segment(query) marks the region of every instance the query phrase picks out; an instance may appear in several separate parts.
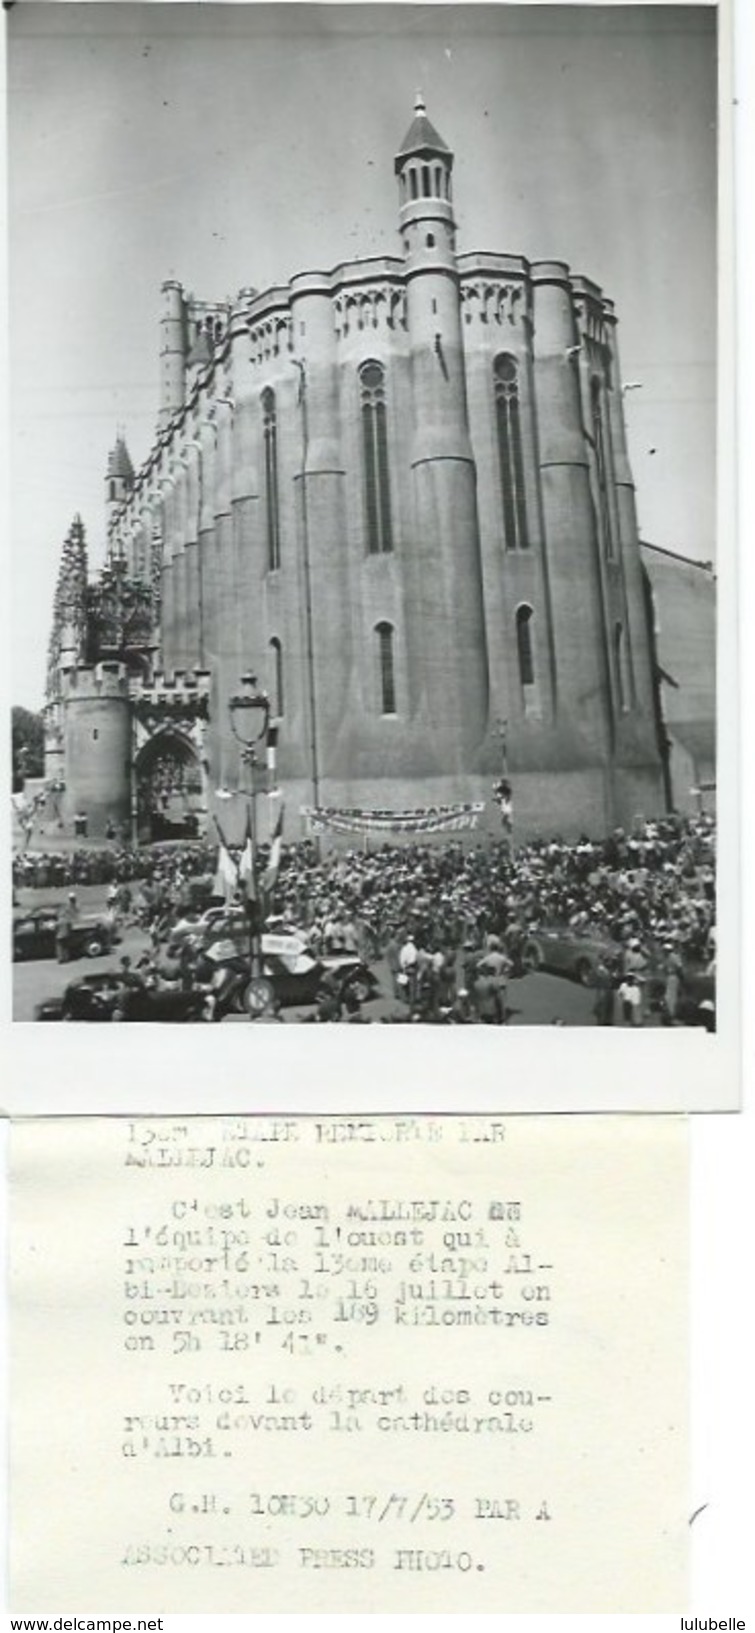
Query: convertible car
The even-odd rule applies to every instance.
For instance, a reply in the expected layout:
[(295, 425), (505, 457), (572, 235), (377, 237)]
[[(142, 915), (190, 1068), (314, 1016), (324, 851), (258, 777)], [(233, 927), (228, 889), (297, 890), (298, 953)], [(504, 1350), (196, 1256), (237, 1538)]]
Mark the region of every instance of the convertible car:
[[(367, 964), (356, 953), (329, 954), (315, 959), (297, 935), (265, 933), (262, 938), (262, 976), (271, 986), (277, 1005), (282, 1008), (316, 1003), (325, 990), (335, 994), (341, 999), (352, 998), (359, 1004), (368, 1001), (379, 993), (379, 983)], [(249, 978), (246, 935), (222, 936), (207, 948), (202, 967), (203, 977), (210, 981), (224, 1012), (254, 1008), (246, 1000)]]

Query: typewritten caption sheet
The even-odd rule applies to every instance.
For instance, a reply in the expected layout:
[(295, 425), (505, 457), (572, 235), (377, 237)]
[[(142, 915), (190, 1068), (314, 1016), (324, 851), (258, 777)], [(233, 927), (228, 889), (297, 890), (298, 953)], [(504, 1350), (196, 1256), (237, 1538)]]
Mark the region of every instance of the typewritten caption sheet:
[(22, 1122), (12, 1128), (12, 1442), (11, 1583), (13, 1611), (37, 1614), (281, 1611), (662, 1612), (685, 1607), (688, 1516), (686, 1422), (686, 1129), (681, 1118), (368, 1118), (81, 1119)]

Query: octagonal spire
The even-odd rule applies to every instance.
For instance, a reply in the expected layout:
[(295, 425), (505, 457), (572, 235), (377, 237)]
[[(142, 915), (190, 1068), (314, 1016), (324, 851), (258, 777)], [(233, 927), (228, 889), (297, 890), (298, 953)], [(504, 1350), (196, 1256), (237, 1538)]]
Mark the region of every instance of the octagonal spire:
[(453, 156), (450, 149), (427, 117), (426, 105), (422, 92), (418, 91), (415, 100), (413, 120), (396, 157), (396, 167), (397, 171), (408, 157), (414, 155), (423, 156), (442, 155), (447, 162), (452, 161)]

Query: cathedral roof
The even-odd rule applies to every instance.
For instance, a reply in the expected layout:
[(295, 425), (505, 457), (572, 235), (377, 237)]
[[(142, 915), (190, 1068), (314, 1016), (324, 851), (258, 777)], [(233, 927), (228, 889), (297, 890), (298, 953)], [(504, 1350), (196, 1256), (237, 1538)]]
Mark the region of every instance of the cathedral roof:
[(415, 103), (414, 117), (396, 158), (401, 159), (413, 153), (432, 151), (450, 155), (450, 150), (427, 117), (425, 104), (422, 95), (418, 93)]
[(134, 471), (131, 459), (124, 438), (118, 435), (114, 448), (109, 452), (107, 472), (108, 477), (118, 477), (132, 481), (134, 477)]

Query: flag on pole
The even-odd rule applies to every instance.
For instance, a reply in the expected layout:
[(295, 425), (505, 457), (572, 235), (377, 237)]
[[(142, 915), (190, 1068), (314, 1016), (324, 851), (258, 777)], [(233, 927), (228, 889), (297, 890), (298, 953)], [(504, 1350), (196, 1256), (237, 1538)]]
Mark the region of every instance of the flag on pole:
[(247, 901), (251, 902), (256, 900), (257, 895), (254, 862), (254, 853), (250, 813), (247, 809), (247, 820), (244, 844), (238, 867), (238, 885), (244, 891)]
[(273, 891), (276, 883), (281, 860), (284, 811), (284, 803), (279, 794), (279, 810), (271, 833), (271, 847), (268, 865), (263, 876), (262, 885), (265, 892), (269, 894)]
[(224, 834), (216, 817), (215, 822), (219, 838), (219, 847), (213, 886), (213, 896), (222, 897), (226, 903), (230, 902), (234, 899), (238, 886), (238, 871), (229, 851)]

